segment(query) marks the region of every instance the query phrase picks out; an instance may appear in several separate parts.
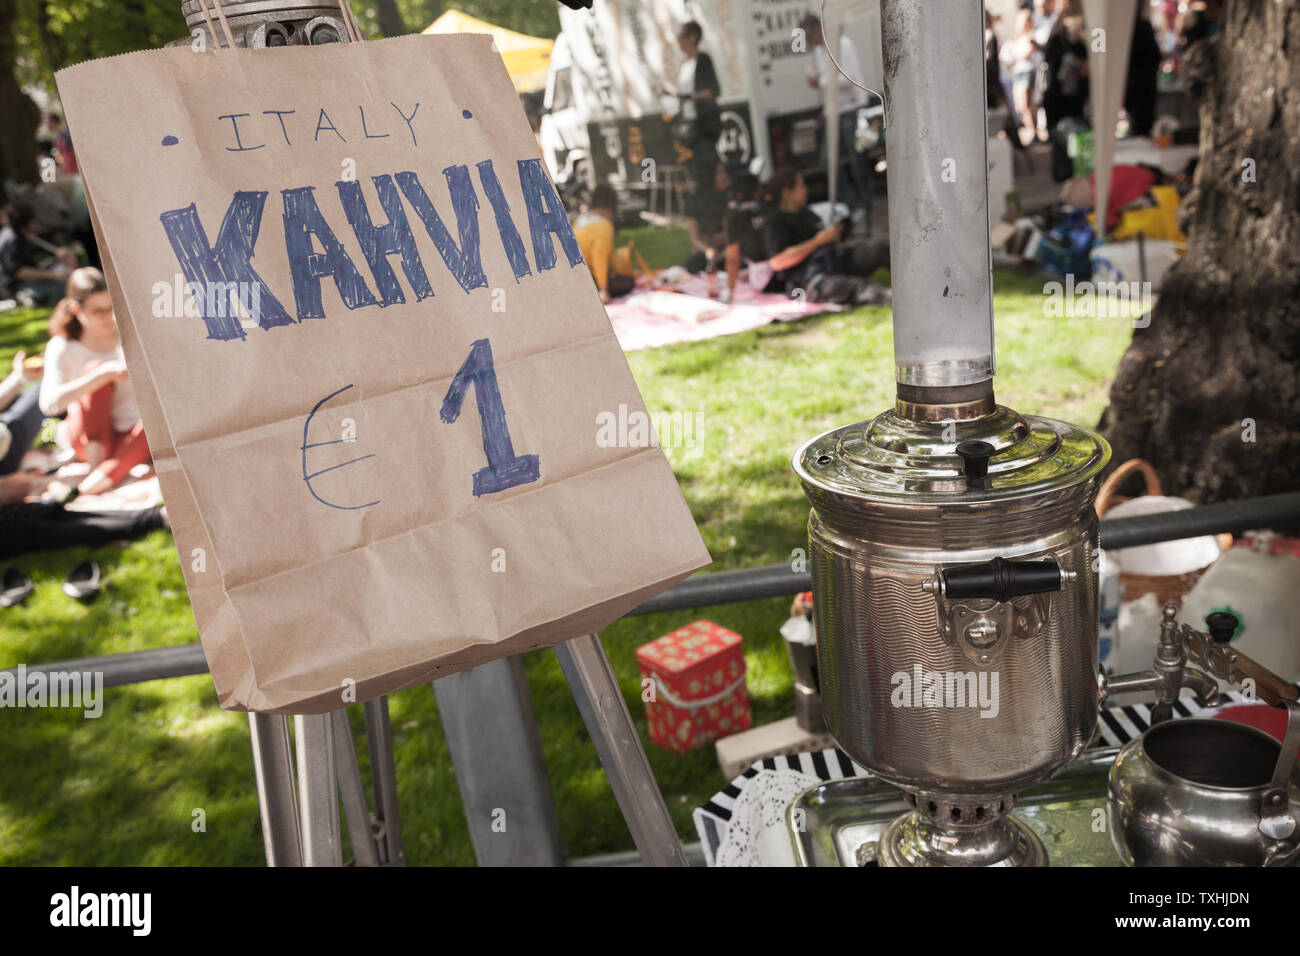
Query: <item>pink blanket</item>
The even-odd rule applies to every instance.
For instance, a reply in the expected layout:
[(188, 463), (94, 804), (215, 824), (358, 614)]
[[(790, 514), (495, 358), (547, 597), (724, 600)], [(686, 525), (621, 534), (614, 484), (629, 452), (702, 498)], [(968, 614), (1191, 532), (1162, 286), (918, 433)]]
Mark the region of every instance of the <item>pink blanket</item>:
[[(637, 291), (608, 305), (607, 312), (621, 346), (627, 352), (686, 342), (698, 341), (748, 331), (777, 321), (792, 322), (814, 314), (844, 310), (842, 306), (793, 300), (780, 293), (762, 293), (755, 291), (742, 279), (737, 285), (733, 302), (728, 306), (708, 297), (705, 277), (692, 277), (676, 285), (675, 290), (683, 294), (680, 306), (664, 298), (663, 290), (652, 292)], [(719, 277), (718, 288), (722, 287), (726, 277)], [(696, 316), (698, 321), (678, 316)]]

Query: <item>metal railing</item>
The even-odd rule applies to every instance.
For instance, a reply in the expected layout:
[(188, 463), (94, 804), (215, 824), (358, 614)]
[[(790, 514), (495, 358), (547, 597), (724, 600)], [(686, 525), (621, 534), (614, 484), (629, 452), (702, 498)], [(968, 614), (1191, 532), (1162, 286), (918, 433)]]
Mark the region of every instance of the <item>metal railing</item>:
[[(1235, 533), (1277, 525), (1300, 525), (1300, 491), (1129, 518), (1102, 520), (1101, 545), (1110, 550), (1226, 532)], [(730, 571), (698, 573), (631, 610), (627, 617), (791, 595), (812, 589), (810, 571), (796, 571), (790, 563)], [(207, 673), (208, 668), (199, 642), (186, 645), (40, 664), (25, 664), (26, 673), (102, 672), (105, 688), (141, 682)]]
[[(524, 814), (535, 816), (547, 839), (532, 841), (541, 847), (504, 847), (499, 840), (474, 841), (479, 864), (514, 865), (525, 859), (535, 862), (564, 862), (562, 835), (519, 658), (505, 658), (433, 682), (443, 715), (462, 716), (460, 732), (448, 725), (448, 742), (467, 821), (487, 820), (501, 793), (510, 793)], [(1111, 550), (1200, 535), (1300, 524), (1300, 492), (1101, 523), (1101, 543)], [(698, 574), (631, 610), (629, 617), (791, 595), (811, 588), (811, 573), (783, 564), (741, 570)], [(189, 645), (25, 666), (26, 673), (100, 672), (107, 687), (208, 672), (200, 644)], [(277, 801), (267, 798), (278, 786), (284, 801), (292, 801), (292, 771), (288, 754), (288, 726), (283, 717), (252, 713), (253, 751), (269, 864), (282, 863), (279, 838), (299, 833), (275, 816)], [(376, 784), (376, 809), (372, 823), (374, 852), (386, 849), (386, 863), (404, 862), (387, 716), (387, 698), (366, 703), (372, 765), (376, 765), (376, 740), (387, 749), (388, 758), (377, 762), (388, 770)], [(684, 862), (698, 862), (698, 847), (682, 850), (628, 716), (624, 701), (617, 699), (625, 727), (634, 737), (621, 743), (638, 758), (641, 777), (613, 787), (629, 825), (640, 820), (643, 805), (660, 807), (670, 839), (654, 842), (632, 830), (641, 860), (661, 842)], [(336, 741), (338, 752), (347, 757), (352, 774), (331, 782), (328, 761), (312, 787), (300, 782), (299, 792), (336, 808), (335, 785), (349, 784), (349, 828), (359, 863), (370, 844), (363, 835), (366, 806), (352, 748)], [(555, 648), (581, 711), (591, 698), (573, 655), (585, 639), (592, 647), (591, 661), (603, 662), (605, 683), (617, 698), (617, 685), (595, 634)], [(621, 740), (606, 733), (599, 713), (582, 713), (606, 771), (626, 769), (628, 754), (601, 751), (600, 741)], [(278, 762), (258, 760), (258, 723), (277, 722), (282, 753)], [(340, 860), (336, 819), (326, 841), (334, 863)], [(507, 711), (515, 720), (504, 728), (484, 719), (483, 709), (499, 717)], [(376, 736), (370, 729), (371, 708), (382, 710), (383, 724)], [(342, 742), (349, 736), (347, 719), (340, 710), (334, 716)], [(314, 766), (299, 750), (299, 773)], [(620, 857), (587, 862), (606, 864), (627, 861)], [(657, 797), (657, 802), (638, 803), (637, 795)], [(312, 862), (308, 853), (298, 862)]]

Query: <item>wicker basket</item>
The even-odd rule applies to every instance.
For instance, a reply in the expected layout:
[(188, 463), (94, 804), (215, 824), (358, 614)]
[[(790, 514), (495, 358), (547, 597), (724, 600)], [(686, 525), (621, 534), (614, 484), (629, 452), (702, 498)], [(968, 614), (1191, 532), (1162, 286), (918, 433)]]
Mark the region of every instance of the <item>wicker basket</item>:
[[(1135, 600), (1148, 593), (1154, 594), (1160, 606), (1170, 601), (1180, 606), (1182, 600), (1209, 567), (1189, 572), (1170, 575), (1145, 574), (1121, 571), (1120, 578), (1124, 601)], [(1098, 493), (1095, 506), (1100, 519), (1112, 507), (1130, 499), (1118, 497), (1115, 493), (1120, 484), (1134, 472), (1140, 472), (1145, 479), (1148, 495), (1159, 495), (1163, 493), (1159, 479), (1153, 467), (1143, 459), (1132, 459), (1119, 466), (1105, 481)], [(1230, 533), (1216, 535), (1222, 553), (1232, 546), (1233, 537)]]

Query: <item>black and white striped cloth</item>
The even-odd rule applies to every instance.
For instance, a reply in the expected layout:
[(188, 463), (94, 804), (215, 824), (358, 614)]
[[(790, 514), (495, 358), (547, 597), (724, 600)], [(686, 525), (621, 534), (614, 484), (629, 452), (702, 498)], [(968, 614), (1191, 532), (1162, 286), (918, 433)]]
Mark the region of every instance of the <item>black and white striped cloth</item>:
[[(867, 775), (866, 771), (836, 747), (819, 751), (767, 758), (753, 764), (701, 807), (694, 809), (693, 817), (706, 857), (711, 865), (728, 827), (733, 806), (749, 781), (763, 770), (792, 770), (823, 781), (829, 781)], [(1139, 736), (1150, 726), (1151, 705), (1146, 703), (1117, 707), (1105, 707), (1100, 710), (1097, 737), (1092, 744), (1096, 748), (1118, 747)], [(1214, 712), (1217, 708), (1201, 708), (1191, 699), (1182, 699), (1174, 704), (1174, 718), (1196, 716)], [(1245, 702), (1240, 692), (1232, 691), (1223, 694), (1223, 706)]]

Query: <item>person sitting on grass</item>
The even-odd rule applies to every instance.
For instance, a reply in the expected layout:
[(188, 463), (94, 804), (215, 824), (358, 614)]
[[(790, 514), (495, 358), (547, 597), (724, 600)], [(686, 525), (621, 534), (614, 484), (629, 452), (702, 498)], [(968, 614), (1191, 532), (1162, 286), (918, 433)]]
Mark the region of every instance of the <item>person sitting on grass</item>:
[(769, 262), (782, 288), (792, 296), (800, 289), (807, 301), (850, 305), (881, 304), (890, 301), (890, 291), (869, 278), (878, 268), (888, 265), (888, 239), (880, 238), (842, 242), (847, 219), (825, 227), (808, 205), (806, 183), (797, 171), (787, 168), (776, 172), (765, 186), (765, 199), (770, 205), (764, 229)]
[[(23, 306), (30, 307), (53, 304), (62, 296), (69, 274), (77, 265), (76, 252), (69, 248), (47, 246), (35, 231), (35, 215), (29, 207), (10, 205), (3, 212), (4, 223), (0, 227), (0, 287)], [(42, 244), (52, 251), (42, 251)]]
[(723, 260), (720, 252), (725, 242), (725, 222), (726, 204), (730, 186), (730, 178), (725, 165), (720, 160), (714, 164), (713, 189), (700, 189), (692, 215), (685, 218), (684, 222), (692, 250), (683, 263), (685, 270), (694, 275), (707, 272), (711, 277), (722, 265)]
[(13, 474), (19, 470), (24, 456), (39, 434), (44, 418), (38, 404), (39, 388), (24, 389), (28, 383), (40, 378), (39, 366), (28, 364), (25, 352), (19, 351), (13, 356), (12, 373), (0, 383), (0, 477)]
[(68, 280), (68, 295), (55, 310), (50, 319), (51, 338), (45, 350), (44, 371), (39, 400), (41, 411), (51, 417), (67, 412), (61, 438), (92, 470), (74, 490), (54, 481), (48, 491), (57, 500), (66, 500), (78, 494), (100, 494), (120, 484), (134, 466), (150, 461), (149, 450), (121, 348), (112, 302), (102, 273), (91, 267), (76, 270)]
[(746, 269), (750, 287), (760, 292), (769, 291), (769, 287), (778, 285), (768, 264), (765, 236), (766, 211), (760, 197), (760, 184), (757, 177), (749, 173), (741, 173), (734, 178), (725, 216), (725, 243), (724, 254), (727, 282), (720, 295), (721, 302), (730, 303), (733, 299), (738, 277), (742, 268)]
[(579, 247), (600, 292), (601, 302), (605, 303), (629, 293), (635, 288), (637, 266), (646, 275), (650, 270), (632, 242), (619, 249), (615, 250), (615, 222), (617, 210), (617, 197), (613, 189), (606, 185), (600, 185), (593, 192), (588, 211), (579, 216), (574, 225), (574, 231)]

